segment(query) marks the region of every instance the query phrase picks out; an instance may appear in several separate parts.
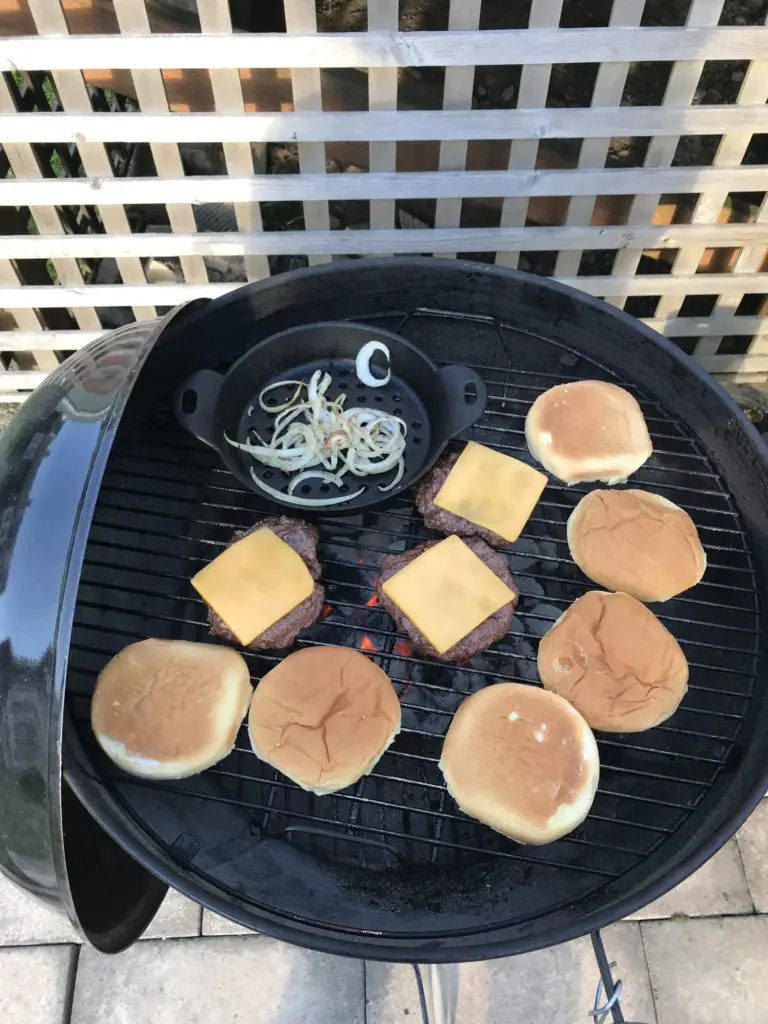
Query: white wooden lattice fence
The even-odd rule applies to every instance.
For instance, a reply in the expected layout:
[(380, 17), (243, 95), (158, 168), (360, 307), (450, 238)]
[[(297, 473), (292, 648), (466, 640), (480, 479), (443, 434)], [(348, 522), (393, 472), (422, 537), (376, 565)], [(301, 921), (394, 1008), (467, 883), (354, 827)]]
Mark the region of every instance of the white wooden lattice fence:
[[(645, 295), (644, 322), (684, 343), (710, 371), (743, 376), (768, 374), (768, 258), (768, 170), (755, 143), (768, 129), (768, 30), (764, 24), (724, 24), (724, 0), (689, 0), (683, 23), (669, 28), (647, 24), (644, 0), (602, 0), (605, 27), (560, 28), (566, 0), (531, 0), (527, 29), (481, 29), (485, 0), (445, 0), (447, 30), (398, 32), (398, 0), (368, 0), (368, 32), (318, 32), (315, 0), (283, 0), (286, 32), (234, 32), (225, 0), (196, 0), (199, 33), (155, 34), (144, 0), (116, 0), (108, 6), (112, 24), (100, 34), (69, 34), (75, 14), (104, 12), (104, 0), (0, 0), (0, 153), (5, 161), (0, 194), (0, 333), (0, 401), (20, 401), (66, 353), (96, 337), (105, 327), (104, 309), (129, 307), (138, 320), (193, 296), (223, 294), (238, 281), (210, 281), (208, 258), (242, 258), (242, 282), (274, 273), (276, 257), (306, 257), (311, 264), (342, 256), (409, 253), (482, 254), (506, 266), (519, 266), (521, 254), (548, 253), (556, 278), (622, 306)], [(589, 106), (547, 106), (554, 65), (597, 65)], [(441, 110), (397, 109), (403, 93), (403, 68), (445, 68)], [(323, 69), (353, 69), (367, 81), (367, 110), (324, 110)], [(477, 69), (521, 65), (513, 109), (477, 109)], [(625, 105), (628, 74), (641, 61), (657, 76), (660, 62), (672, 62), (659, 105)], [(252, 144), (297, 144), (297, 173), (254, 173)], [(701, 104), (698, 89), (713, 62), (738, 62), (728, 102)], [(221, 144), (224, 173), (185, 174), (180, 144)], [(283, 109), (253, 111), (245, 85), (270, 75), (290, 86)], [(367, 143), (367, 173), (326, 173), (330, 145)], [(115, 171), (114, 145), (150, 147), (156, 177)], [(194, 210), (209, 202), (233, 204), (233, 231), (199, 231)], [(640, 166), (616, 166), (608, 158), (612, 138), (649, 138)], [(93, 99), (100, 75), (129, 85), (133, 111), (117, 101), (107, 113)], [(264, 204), (299, 202), (304, 216), (280, 230), (263, 230)], [(367, 223), (340, 230), (328, 203), (370, 200)], [(208, 81), (212, 109), (183, 111), (185, 76), (199, 83), (201, 71)], [(707, 161), (677, 165), (681, 140), (717, 136)], [(165, 208), (166, 230), (136, 230), (132, 209)], [(149, 283), (148, 260), (177, 259), (179, 280)], [(430, 224), (399, 218), (398, 203), (434, 201)], [(578, 155), (569, 163), (541, 159), (557, 140), (579, 140)], [(469, 153), (473, 145), (504, 151), (504, 169), (486, 169)], [(582, 272), (582, 254), (594, 250), (614, 252), (606, 272)], [(435, 170), (400, 158), (416, 144), (436, 149)], [(470, 203), (491, 200), (490, 224), (464, 226)], [(45, 112), (24, 102), (47, 82), (55, 99)], [(113, 278), (93, 273), (99, 260), (113, 267)], [(644, 251), (656, 260), (661, 274), (640, 261)], [(65, 155), (53, 170), (50, 152)]]

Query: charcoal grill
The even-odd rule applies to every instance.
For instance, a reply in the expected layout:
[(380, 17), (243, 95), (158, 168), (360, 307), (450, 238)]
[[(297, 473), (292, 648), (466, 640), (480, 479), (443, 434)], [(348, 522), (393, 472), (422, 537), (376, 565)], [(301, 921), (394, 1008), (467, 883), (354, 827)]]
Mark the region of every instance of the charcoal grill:
[[(22, 642), (26, 623), (0, 606), (7, 666), (0, 727), (33, 721), (44, 750), (24, 776), (19, 747), (0, 782), (28, 785), (18, 810), (46, 823), (49, 848), (32, 857), (22, 842), (0, 852), (4, 870), (66, 908), (100, 948), (117, 949), (135, 937), (163, 895), (158, 878), (243, 925), (318, 949), (369, 958), (434, 962), (483, 958), (535, 949), (587, 933), (634, 911), (679, 882), (726, 842), (765, 791), (768, 773), (764, 613), (768, 526), (766, 451), (756, 432), (718, 386), (669, 343), (608, 305), (543, 280), (482, 265), (440, 260), (402, 259), (338, 264), (289, 274), (179, 313), (137, 342), (122, 334), (130, 366), (99, 423), (56, 411), (73, 384), (64, 370), (24, 408), (7, 453), (27, 468), (0, 481), (7, 535), (5, 570), (24, 606), (45, 613), (32, 642)], [(465, 436), (529, 461), (522, 425), (533, 398), (554, 384), (586, 377), (611, 380), (630, 388), (642, 404), (655, 452), (631, 483), (657, 491), (690, 511), (710, 561), (702, 584), (655, 610), (681, 643), (691, 665), (690, 690), (674, 718), (645, 734), (598, 736), (602, 768), (598, 797), (586, 822), (568, 837), (540, 849), (518, 845), (463, 816), (447, 793), (437, 766), (443, 736), (461, 699), (494, 680), (536, 682), (536, 642), (569, 603), (591, 586), (568, 557), (565, 521), (587, 487), (549, 484), (520, 540), (505, 552), (522, 596), (509, 637), (465, 666), (447, 666), (417, 656), (375, 601), (375, 580), (382, 556), (431, 538), (406, 494), (382, 510), (317, 520), (327, 601), (322, 618), (299, 644), (342, 644), (366, 650), (393, 679), (403, 706), (403, 731), (370, 775), (345, 792), (320, 798), (303, 792), (253, 756), (243, 730), (231, 756), (195, 779), (161, 783), (129, 778), (104, 759), (88, 727), (89, 703), (98, 670), (126, 644), (150, 635), (208, 642), (205, 608), (188, 585), (189, 577), (265, 511), (217, 459), (175, 423), (169, 400), (181, 377), (204, 367), (223, 370), (260, 339), (301, 323), (346, 318), (394, 331), (420, 347), (440, 365), (463, 362), (482, 376), (488, 391), (487, 411)], [(101, 828), (75, 849), (68, 788), (62, 813), (58, 790), (62, 759), (65, 782)], [(46, 519), (34, 488), (52, 496), (63, 487), (54, 539), (41, 537)], [(24, 566), (13, 550), (32, 551), (36, 543), (48, 557), (34, 562), (40, 578), (24, 591)], [(138, 863), (130, 911), (114, 892), (116, 876)], [(45, 696), (24, 716), (8, 702), (25, 694), (24, 678)], [(255, 681), (275, 663), (278, 654), (245, 654)], [(85, 908), (84, 879), (96, 894)]]

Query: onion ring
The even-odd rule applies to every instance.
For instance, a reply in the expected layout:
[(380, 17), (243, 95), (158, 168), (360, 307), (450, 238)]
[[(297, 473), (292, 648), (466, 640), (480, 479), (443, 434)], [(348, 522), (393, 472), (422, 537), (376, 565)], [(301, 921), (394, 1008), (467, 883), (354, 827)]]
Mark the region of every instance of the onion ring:
[(313, 469), (301, 472), (288, 483), (288, 494), (292, 495), (298, 485), (311, 478), (318, 478), (322, 480), (326, 483), (332, 483), (341, 489), (342, 483), (341, 477), (331, 472), (327, 472)]
[(281, 502), (298, 506), (319, 508), (342, 503), (353, 499), (364, 493), (366, 487), (362, 487), (357, 491), (350, 494), (326, 499), (302, 499), (275, 489), (258, 478), (252, 466), (250, 470), (252, 479), (262, 489), (276, 499)]
[(385, 486), (378, 485), (379, 491), (384, 492), (392, 490), (400, 481), (404, 475), (405, 467), (404, 459), (402, 457), (399, 461), (398, 469), (397, 473), (392, 482)]
[[(369, 387), (379, 387), (384, 386), (391, 380), (391, 372), (389, 367), (390, 355), (389, 348), (383, 343), (376, 341), (371, 341), (362, 346), (357, 354), (355, 364), (356, 374), (361, 383)], [(379, 378), (374, 376), (370, 367), (370, 362), (375, 352), (381, 352), (385, 355), (387, 362), (387, 371), (385, 377)]]
[[(258, 398), (259, 405), (265, 411), (271, 413), (275, 413), (279, 412), (293, 404), (301, 392), (302, 388), (306, 387), (305, 382), (296, 380), (289, 380), (285, 381), (280, 381), (267, 386), (263, 389)], [(263, 400), (264, 395), (269, 391), (280, 386), (296, 385), (296, 390), (293, 397), (286, 403), (276, 406), (268, 406)]]

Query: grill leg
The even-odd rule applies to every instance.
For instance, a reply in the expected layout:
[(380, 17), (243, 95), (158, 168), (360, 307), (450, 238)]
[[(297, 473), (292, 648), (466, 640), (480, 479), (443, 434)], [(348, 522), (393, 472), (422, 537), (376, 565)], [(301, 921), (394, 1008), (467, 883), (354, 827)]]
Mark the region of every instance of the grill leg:
[[(423, 979), (423, 992), (429, 1024), (456, 1024), (459, 981), (459, 964), (429, 964), (416, 969), (418, 978)], [(595, 1024), (607, 1024), (610, 1016), (611, 1024), (633, 1024), (625, 1020), (619, 1000), (622, 989), (622, 982), (619, 978), (614, 982), (612, 972), (615, 963), (609, 963), (600, 932), (596, 931), (590, 936), (600, 975), (593, 1008), (588, 1013)]]
[(425, 993), (429, 1024), (456, 1024), (456, 1020), (459, 977), (459, 964), (447, 963), (449, 964), (431, 964), (420, 967), (424, 983)]
[(610, 1013), (613, 1024), (625, 1024), (625, 1019), (622, 1012), (619, 1000), (622, 984), (620, 979), (614, 984), (611, 968), (616, 964), (609, 963), (599, 930), (590, 934), (593, 949), (600, 973), (600, 980), (596, 993), (594, 1006), (590, 1013), (595, 1024), (603, 1024), (607, 1021)]
[(592, 1017), (594, 1024), (607, 1024), (609, 1016), (613, 1024), (633, 1024), (626, 1021), (621, 1008), (619, 1000), (622, 988), (622, 982), (620, 978), (614, 983), (612, 970), (617, 964), (609, 962), (599, 930), (590, 934), (593, 949), (600, 973), (600, 980), (597, 989), (593, 1008), (589, 1011), (588, 1016)]

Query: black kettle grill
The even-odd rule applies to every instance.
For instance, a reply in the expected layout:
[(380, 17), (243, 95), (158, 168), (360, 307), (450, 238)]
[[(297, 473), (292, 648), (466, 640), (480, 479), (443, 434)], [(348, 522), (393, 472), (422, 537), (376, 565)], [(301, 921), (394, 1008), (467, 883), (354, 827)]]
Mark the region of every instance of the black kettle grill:
[[(552, 282), (484, 265), (442, 260), (395, 259), (335, 264), (284, 275), (107, 335), (65, 362), (25, 404), (0, 444), (0, 868), (19, 884), (61, 909), (101, 951), (119, 951), (141, 934), (170, 884), (220, 914), (282, 939), (331, 952), (370, 958), (432, 962), (476, 959), (531, 950), (593, 931), (648, 903), (688, 875), (729, 838), (765, 792), (768, 775), (765, 610), (768, 557), (768, 461), (760, 437), (722, 390), (676, 347), (613, 307)], [(320, 798), (303, 792), (254, 757), (243, 735), (229, 758), (196, 778), (160, 783), (127, 777), (102, 756), (89, 730), (89, 702), (97, 672), (123, 645), (149, 635), (207, 641), (205, 609), (189, 586), (189, 577), (264, 511), (259, 499), (174, 420), (171, 401), (180, 382), (203, 369), (223, 373), (260, 340), (304, 323), (346, 319), (399, 333), (441, 367), (466, 363), (481, 377), (488, 395), (484, 414), (464, 435), (527, 460), (522, 421), (534, 397), (555, 383), (587, 377), (617, 381), (638, 396), (650, 429), (655, 453), (631, 483), (660, 492), (691, 512), (710, 559), (702, 584), (655, 610), (681, 643), (691, 665), (690, 690), (675, 717), (647, 734), (598, 736), (602, 768), (599, 792), (588, 820), (570, 836), (540, 849), (517, 845), (462, 815), (448, 795), (437, 767), (443, 735), (462, 697), (497, 679), (536, 683), (537, 638), (589, 584), (568, 557), (564, 524), (585, 489), (550, 483), (521, 539), (506, 552), (522, 598), (509, 636), (464, 666), (445, 666), (417, 656), (374, 600), (380, 558), (430, 537), (406, 493), (380, 508), (318, 518), (327, 602), (323, 617), (299, 643), (352, 645), (369, 652), (392, 678), (402, 699), (403, 731), (372, 774), (342, 793)], [(276, 661), (277, 655), (247, 653), (254, 681)]]

